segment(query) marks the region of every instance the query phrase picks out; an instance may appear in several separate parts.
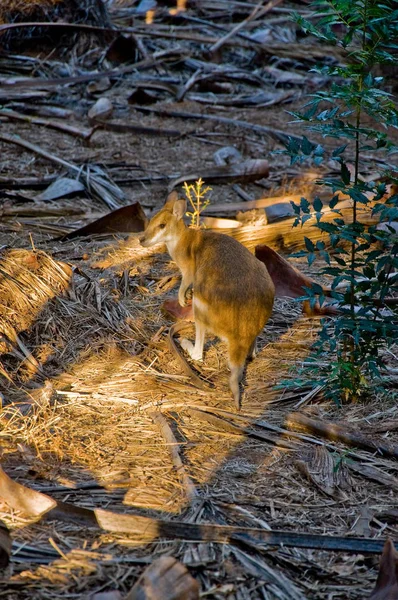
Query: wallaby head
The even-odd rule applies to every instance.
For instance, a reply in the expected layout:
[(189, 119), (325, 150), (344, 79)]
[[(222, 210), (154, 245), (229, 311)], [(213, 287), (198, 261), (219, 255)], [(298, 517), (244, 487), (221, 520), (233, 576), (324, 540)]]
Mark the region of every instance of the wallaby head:
[(152, 217), (147, 226), (143, 235), (139, 239), (142, 246), (149, 247), (159, 243), (170, 243), (175, 241), (182, 223), (182, 219), (186, 211), (186, 200), (179, 200), (175, 194), (172, 194), (162, 209)]

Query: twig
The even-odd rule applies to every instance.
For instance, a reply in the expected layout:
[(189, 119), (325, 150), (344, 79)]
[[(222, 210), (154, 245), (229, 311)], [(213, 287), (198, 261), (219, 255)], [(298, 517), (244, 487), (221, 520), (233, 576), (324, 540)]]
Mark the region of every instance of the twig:
[(298, 140), (302, 140), (300, 136), (296, 136), (291, 133), (287, 134), (283, 131), (271, 127), (259, 125), (240, 120), (213, 115), (208, 115), (204, 114), (179, 111), (169, 111), (164, 109), (151, 107), (144, 107), (140, 105), (132, 105), (136, 110), (158, 114), (167, 117), (177, 118), (196, 119), (209, 120), (254, 131), (257, 133), (267, 135), (275, 139), (283, 144), (288, 141), (289, 138)]
[(260, 430), (253, 427), (248, 423), (246, 418), (238, 418), (241, 416), (236, 414), (237, 420), (242, 420), (246, 422), (246, 425), (240, 425), (222, 416), (216, 416), (209, 408), (209, 411), (192, 407), (187, 407), (188, 410), (204, 420), (209, 421), (218, 425), (223, 429), (227, 428), (234, 433), (236, 433), (264, 441), (279, 447), (291, 450), (297, 450), (298, 448), (297, 444), (286, 439), (265, 433)]
[(218, 50), (228, 41), (242, 29), (251, 21), (255, 19), (263, 16), (270, 11), (276, 6), (282, 2), (282, 0), (272, 0), (264, 7), (262, 8), (263, 0), (261, 0), (259, 4), (255, 7), (248, 17), (241, 22), (236, 25), (231, 31), (221, 38), (209, 49), (210, 54), (214, 54)]
[(12, 134), (10, 135), (2, 133), (0, 136), (0, 140), (9, 143), (15, 144), (25, 148), (55, 163), (63, 166), (70, 170), (80, 173), (81, 169), (75, 165), (64, 160), (46, 151), (40, 147), (25, 140), (16, 135)]
[(174, 465), (181, 482), (185, 489), (187, 498), (191, 504), (197, 496), (197, 491), (191, 479), (187, 474), (179, 453), (179, 445), (166, 419), (162, 413), (158, 411), (149, 413), (154, 422), (159, 426), (163, 437), (168, 445), (168, 448)]
[(43, 118), (27, 116), (8, 109), (0, 109), (0, 116), (6, 117), (6, 118), (30, 123), (50, 128), (67, 133), (80, 138), (87, 140), (92, 136), (94, 129), (79, 128), (63, 123), (48, 120)]
[(114, 209), (120, 208), (120, 204), (115, 200), (115, 196), (119, 199), (124, 199), (124, 193), (115, 184), (111, 183), (102, 176), (99, 169), (94, 166), (88, 166), (85, 168), (79, 167), (72, 163), (66, 161), (57, 156), (46, 151), (39, 146), (21, 138), (15, 135), (0, 134), (0, 140), (18, 145), (31, 151), (39, 155), (76, 173), (81, 181), (89, 191), (95, 192), (96, 196), (104, 202), (109, 208)]
[(298, 402), (294, 405), (295, 410), (296, 409), (314, 398), (325, 386), (323, 385), (320, 385), (316, 386), (311, 390)]

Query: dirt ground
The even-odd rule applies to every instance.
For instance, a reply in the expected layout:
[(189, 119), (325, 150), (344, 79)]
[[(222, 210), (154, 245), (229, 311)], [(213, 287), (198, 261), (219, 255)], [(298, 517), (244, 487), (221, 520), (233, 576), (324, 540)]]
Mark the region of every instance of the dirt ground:
[[(279, 5), (246, 33), (267, 30), (269, 47), (264, 55), (240, 36), (209, 60), (209, 41), (245, 18), (254, 5), (243, 2), (190, 3), (186, 17), (174, 22), (164, 6), (158, 7), (152, 31), (134, 2), (109, 7), (113, 26), (131, 30), (134, 60), (109, 58), (110, 39), (77, 31), (51, 52), (48, 47), (4, 48), (0, 56), (0, 103), (0, 197), (2, 216), (0, 224), (2, 317), (12, 325), (25, 351), (15, 344), (2, 355), (0, 434), (2, 467), (10, 478), (58, 501), (89, 509), (189, 524), (213, 524), (349, 538), (398, 541), (397, 406), (393, 388), (360, 403), (339, 408), (318, 394), (286, 387), (308, 356), (319, 327), (319, 319), (304, 317), (299, 303), (278, 297), (269, 323), (260, 336), (258, 356), (247, 368), (241, 414), (236, 413), (229, 392), (226, 353), (223, 343), (208, 338), (204, 362), (196, 369), (207, 385), (200, 390), (187, 379), (166, 341), (172, 320), (162, 309), (163, 301), (177, 295), (179, 271), (166, 253), (140, 247), (137, 233), (82, 237), (61, 242), (57, 238), (110, 211), (93, 189), (46, 202), (39, 196), (59, 175), (70, 176), (71, 170), (54, 161), (54, 156), (78, 167), (95, 164), (124, 194), (119, 206), (139, 201), (148, 216), (162, 205), (172, 179), (196, 172), (203, 177), (215, 166), (214, 152), (231, 145), (246, 159), (268, 159), (270, 174), (257, 182), (212, 182), (211, 205), (241, 201), (240, 192), (253, 199), (308, 192), (310, 179), (335, 166), (329, 162), (315, 172), (314, 167), (291, 167), (274, 135), (242, 127), (238, 121), (299, 135), (303, 132), (290, 115), (321, 82), (307, 73), (317, 46), (306, 46), (288, 17), (289, 4)], [(201, 597), (230, 600), (267, 599), (362, 600), (370, 595), (376, 581), (379, 554), (272, 544), (251, 546), (243, 541), (151, 536), (82, 526), (77, 519), (38, 519), (0, 502), (1, 519), (12, 532), (12, 563), (0, 574), (1, 596), (8, 599), (87, 598), (112, 589), (126, 595), (149, 562), (168, 554), (181, 561), (200, 584)], [(287, 429), (289, 420), (297, 412), (315, 419), (341, 424), (395, 450), (395, 457)], [(113, 103), (112, 123), (120, 129), (100, 127), (88, 139), (30, 121), (17, 120), (4, 113), (6, 109), (84, 130), (94, 126), (86, 114), (101, 96)], [(194, 72), (205, 73), (204, 60), (220, 69), (211, 81), (213, 88), (190, 87), (180, 102), (174, 96)], [(64, 85), (47, 83), (58, 77), (79, 77), (95, 70), (120, 73)], [(237, 106), (226, 101), (264, 91), (271, 105)], [(228, 118), (232, 122), (159, 115), (144, 108)], [(43, 80), (40, 86), (10, 88), (3, 81), (21, 76)], [(17, 302), (4, 277), (6, 267), (24, 287)], [(378, 171), (377, 157), (370, 155), (362, 165), (366, 173)], [(309, 269), (304, 260), (290, 259), (304, 272), (317, 278), (317, 265)], [(148, 80), (173, 86), (174, 94), (148, 85)], [(20, 139), (36, 145), (32, 151), (17, 144)], [(147, 60), (146, 69), (128, 67)], [(188, 323), (187, 336), (193, 338), (194, 328)], [(306, 13), (309, 9), (302, 3), (295, 8)], [(37, 146), (51, 156), (38, 155)]]

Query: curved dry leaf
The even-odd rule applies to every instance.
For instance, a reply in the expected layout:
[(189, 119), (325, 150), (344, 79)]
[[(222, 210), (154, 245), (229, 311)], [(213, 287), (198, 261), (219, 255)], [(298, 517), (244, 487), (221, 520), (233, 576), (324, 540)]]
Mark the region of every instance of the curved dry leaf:
[(168, 299), (164, 301), (161, 308), (169, 315), (178, 320), (194, 321), (192, 303), (188, 302), (184, 308), (179, 303), (177, 298), (172, 299)]
[(398, 600), (398, 554), (390, 537), (385, 543), (380, 562), (379, 572), (376, 587), (368, 600)]
[(11, 550), (11, 539), (10, 534), (8, 529), (4, 523), (0, 521), (0, 569), (5, 569), (8, 565), (10, 560)]
[(0, 467), (0, 497), (10, 506), (14, 509), (22, 512), (30, 516), (39, 517), (46, 513), (57, 505), (57, 502), (50, 497), (26, 487), (12, 480)]
[(94, 234), (115, 233), (128, 233), (144, 231), (147, 221), (145, 214), (139, 202), (134, 203), (115, 210), (85, 226), (71, 232), (57, 239), (66, 240), (81, 236), (86, 236)]
[(186, 322), (181, 322), (174, 323), (170, 328), (167, 338), (168, 345), (171, 352), (177, 360), (185, 373), (190, 379), (192, 384), (196, 387), (200, 389), (206, 389), (206, 383), (197, 376), (184, 357), (177, 347), (174, 338), (174, 334), (178, 332), (186, 326)]

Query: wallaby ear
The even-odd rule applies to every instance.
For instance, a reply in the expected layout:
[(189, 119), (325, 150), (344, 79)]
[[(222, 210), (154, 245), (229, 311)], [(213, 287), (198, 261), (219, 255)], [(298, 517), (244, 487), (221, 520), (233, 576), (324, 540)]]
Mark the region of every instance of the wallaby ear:
[(186, 200), (182, 199), (181, 200), (177, 200), (174, 202), (173, 209), (173, 214), (178, 220), (183, 218), (185, 214), (187, 206)]
[(177, 191), (174, 190), (168, 194), (165, 204), (165, 206), (167, 205), (171, 210), (173, 207), (175, 202), (178, 201), (178, 195)]

